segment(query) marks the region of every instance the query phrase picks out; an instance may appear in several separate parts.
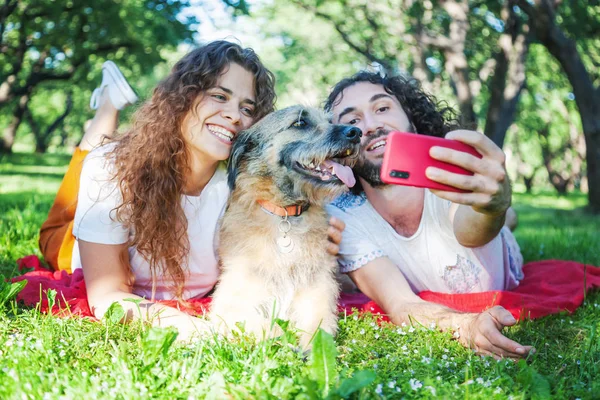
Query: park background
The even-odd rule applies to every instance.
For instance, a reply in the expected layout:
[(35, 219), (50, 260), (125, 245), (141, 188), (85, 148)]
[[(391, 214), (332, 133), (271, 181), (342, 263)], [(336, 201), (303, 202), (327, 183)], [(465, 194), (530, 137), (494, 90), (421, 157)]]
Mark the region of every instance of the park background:
[[(411, 0), (271, 0), (237, 1), (107, 0), (99, 1), (3, 0), (0, 6), (0, 272), (8, 277), (17, 276), (16, 259), (37, 253), (37, 235), (85, 123), (93, 115), (88, 105), (91, 93), (101, 79), (101, 64), (107, 59), (117, 63), (143, 100), (149, 96), (154, 85), (167, 74), (172, 64), (197, 43), (224, 38), (255, 49), (277, 78), (278, 108), (297, 103), (320, 106), (334, 82), (362, 69), (410, 75), (418, 79), (427, 92), (455, 107), (463, 123), (482, 132), (504, 149), (515, 194), (513, 201), (521, 220), (516, 235), (527, 261), (558, 258), (600, 266), (600, 3), (596, 0), (415, 1)], [(399, 397), (600, 398), (600, 345), (597, 337), (600, 295), (589, 295), (578, 313), (545, 318), (511, 329), (509, 333), (522, 342), (534, 344), (539, 352), (526, 363), (498, 362), (473, 356), (441, 333), (423, 329), (413, 332), (378, 326), (368, 319), (343, 318), (335, 343), (325, 352), (336, 373), (324, 380), (322, 359), (305, 361), (280, 343), (203, 345), (187, 348), (170, 344), (168, 337), (136, 325), (124, 327), (58, 319), (21, 308), (0, 296), (0, 398), (66, 398), (100, 392), (108, 398), (132, 396), (149, 392), (160, 398), (219, 397), (221, 389), (236, 398), (312, 396)], [(121, 115), (121, 127), (127, 126), (131, 109)], [(174, 368), (197, 368), (189, 374), (174, 373)]]

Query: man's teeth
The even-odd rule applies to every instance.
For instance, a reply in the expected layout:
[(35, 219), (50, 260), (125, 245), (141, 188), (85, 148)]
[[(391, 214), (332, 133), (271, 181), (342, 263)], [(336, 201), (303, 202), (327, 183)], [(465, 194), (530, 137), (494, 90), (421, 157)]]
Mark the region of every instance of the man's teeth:
[(371, 145), (368, 150), (371, 151), (375, 150), (381, 147), (385, 147), (386, 143), (386, 139), (381, 139), (383, 140), (380, 140)]
[(208, 126), (208, 130), (212, 133), (221, 138), (229, 141), (233, 141), (234, 135), (233, 133), (221, 127), (217, 126), (211, 126)]

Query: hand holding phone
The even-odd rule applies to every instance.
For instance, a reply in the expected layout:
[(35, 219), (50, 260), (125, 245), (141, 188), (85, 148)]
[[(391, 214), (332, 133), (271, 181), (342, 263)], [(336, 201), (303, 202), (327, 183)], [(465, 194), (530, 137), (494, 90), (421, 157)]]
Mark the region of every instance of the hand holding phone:
[(462, 142), (430, 136), (411, 133), (406, 133), (394, 131), (388, 134), (381, 171), (381, 179), (384, 183), (419, 187), (463, 193), (468, 193), (468, 191), (434, 181), (426, 177), (425, 170), (429, 167), (436, 167), (456, 174), (473, 175), (473, 172), (452, 164), (437, 160), (431, 157), (429, 153), (431, 147), (436, 146), (444, 147), (470, 154), (478, 158), (483, 158), (473, 147)]

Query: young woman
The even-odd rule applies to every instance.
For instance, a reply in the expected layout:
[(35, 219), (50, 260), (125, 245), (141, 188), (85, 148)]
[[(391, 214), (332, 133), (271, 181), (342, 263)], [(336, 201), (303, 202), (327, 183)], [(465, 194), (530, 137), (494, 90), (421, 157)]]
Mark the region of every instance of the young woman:
[[(111, 137), (117, 126), (118, 110), (136, 100), (136, 95), (113, 63), (105, 63), (102, 84), (95, 92), (91, 104), (97, 111), (74, 156), (49, 216), (40, 233), (40, 247), (48, 263), (57, 269), (83, 268), (90, 308), (100, 318), (114, 301), (118, 302), (127, 310), (129, 318), (145, 318), (160, 326), (176, 326), (184, 340), (202, 328), (202, 320), (152, 301), (164, 299), (187, 299), (205, 296), (215, 285), (218, 274), (216, 254), (217, 224), (229, 194), (223, 161), (227, 159), (235, 136), (272, 110), (275, 100), (273, 75), (262, 64), (253, 51), (225, 41), (216, 41), (194, 50), (176, 64), (168, 77), (157, 86), (152, 96), (134, 115), (132, 127), (121, 138), (109, 140), (109, 144), (98, 147), (105, 136)], [(330, 230), (330, 251), (336, 252), (343, 227), (334, 221)], [(141, 298), (142, 316), (137, 311), (137, 306), (125, 299)]]

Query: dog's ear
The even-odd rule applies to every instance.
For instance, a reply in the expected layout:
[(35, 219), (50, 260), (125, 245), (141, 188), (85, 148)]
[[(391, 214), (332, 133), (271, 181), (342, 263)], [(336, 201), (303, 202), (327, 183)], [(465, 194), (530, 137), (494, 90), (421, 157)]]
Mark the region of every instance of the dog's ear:
[(257, 133), (252, 127), (239, 133), (233, 143), (230, 156), (227, 167), (229, 188), (233, 191), (239, 170), (240, 163), (247, 154), (255, 145), (253, 138)]

